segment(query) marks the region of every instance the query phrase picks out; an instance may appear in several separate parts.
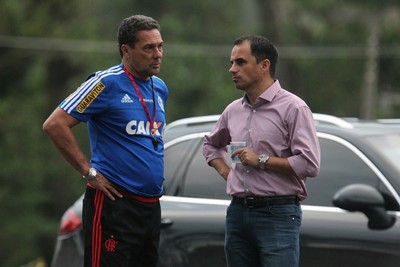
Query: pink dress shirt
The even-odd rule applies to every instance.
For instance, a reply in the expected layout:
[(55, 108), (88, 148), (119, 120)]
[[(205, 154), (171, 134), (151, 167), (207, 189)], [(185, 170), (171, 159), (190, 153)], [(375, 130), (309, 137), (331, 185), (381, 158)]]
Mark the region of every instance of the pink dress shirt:
[(226, 158), (227, 154), (226, 146), (235, 141), (245, 141), (247, 147), (259, 154), (264, 154), (277, 157), (287, 158), (297, 176), (291, 176), (274, 171), (245, 166), (240, 163), (232, 163), (230, 172), (227, 181), (227, 194), (241, 197), (250, 195), (259, 196), (275, 196), (296, 195), (302, 200), (307, 197), (306, 181), (307, 177), (314, 177), (319, 173), (320, 159), (320, 147), (311, 110), (303, 100), (282, 88), (277, 79), (273, 85), (260, 95), (252, 107), (248, 102), (246, 96), (241, 99), (237, 99), (227, 106), (211, 132), (204, 139), (203, 153), (208, 163), (212, 160), (218, 158)]

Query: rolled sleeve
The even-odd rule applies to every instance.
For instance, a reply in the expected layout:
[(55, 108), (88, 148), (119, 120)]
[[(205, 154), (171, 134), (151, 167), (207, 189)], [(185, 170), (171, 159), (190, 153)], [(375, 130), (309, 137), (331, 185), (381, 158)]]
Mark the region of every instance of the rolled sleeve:
[(320, 167), (320, 147), (312, 114), (308, 107), (303, 107), (298, 111), (296, 118), (291, 121), (293, 121), (291, 147), (293, 155), (287, 159), (293, 170), (299, 178), (304, 179), (308, 177), (314, 177), (318, 175)]
[(226, 158), (227, 152), (227, 146), (230, 141), (230, 134), (228, 130), (224, 121), (223, 114), (219, 119), (214, 127), (209, 134), (205, 135), (204, 139), (203, 148), (203, 154), (208, 164), (213, 160), (217, 158)]
[(307, 159), (302, 155), (298, 155), (288, 158), (289, 163), (293, 170), (300, 179), (304, 179), (308, 177), (314, 177), (318, 175), (319, 171), (319, 165), (314, 162), (315, 161), (310, 161)]
[(227, 150), (226, 152), (226, 147), (222, 148), (219, 148), (212, 145), (209, 141), (209, 136), (206, 135), (204, 138), (203, 150), (203, 154), (208, 164), (213, 160), (217, 158), (226, 158)]

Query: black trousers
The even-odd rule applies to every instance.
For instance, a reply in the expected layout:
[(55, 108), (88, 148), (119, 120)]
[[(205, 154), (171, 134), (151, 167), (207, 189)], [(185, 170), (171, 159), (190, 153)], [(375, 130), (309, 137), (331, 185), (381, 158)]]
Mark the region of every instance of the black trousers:
[(87, 187), (83, 203), (83, 227), (85, 246), (84, 267), (156, 267), (158, 259), (158, 249), (160, 230), (161, 211), (159, 201), (153, 202), (142, 202), (136, 199), (130, 197), (126, 197), (112, 201), (105, 196), (102, 192), (89, 187)]

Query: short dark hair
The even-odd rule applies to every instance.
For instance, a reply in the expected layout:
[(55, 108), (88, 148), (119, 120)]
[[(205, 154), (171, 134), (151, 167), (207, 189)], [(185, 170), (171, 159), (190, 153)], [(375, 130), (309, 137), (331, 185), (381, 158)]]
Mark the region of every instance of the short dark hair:
[(152, 18), (147, 16), (141, 15), (133, 15), (122, 20), (119, 26), (117, 35), (119, 46), (119, 52), (122, 58), (121, 45), (126, 44), (133, 47), (137, 41), (137, 32), (139, 31), (156, 29), (160, 31), (160, 26), (158, 22)]
[(270, 74), (272, 78), (275, 78), (277, 64), (279, 55), (277, 49), (271, 41), (265, 37), (257, 35), (248, 35), (237, 38), (234, 42), (234, 45), (239, 45), (245, 41), (249, 41), (250, 43), (251, 54), (256, 58), (256, 62), (258, 63), (267, 58), (271, 62), (270, 69)]

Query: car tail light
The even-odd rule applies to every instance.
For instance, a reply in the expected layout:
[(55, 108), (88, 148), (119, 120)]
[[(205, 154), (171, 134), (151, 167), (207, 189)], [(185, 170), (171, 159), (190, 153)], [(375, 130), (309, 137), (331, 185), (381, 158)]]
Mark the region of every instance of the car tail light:
[(71, 233), (81, 228), (82, 224), (82, 223), (81, 219), (77, 216), (76, 212), (71, 208), (69, 208), (64, 214), (61, 219), (61, 223), (59, 233), (59, 235), (66, 235)]

